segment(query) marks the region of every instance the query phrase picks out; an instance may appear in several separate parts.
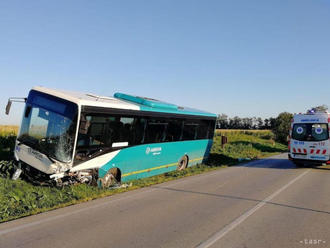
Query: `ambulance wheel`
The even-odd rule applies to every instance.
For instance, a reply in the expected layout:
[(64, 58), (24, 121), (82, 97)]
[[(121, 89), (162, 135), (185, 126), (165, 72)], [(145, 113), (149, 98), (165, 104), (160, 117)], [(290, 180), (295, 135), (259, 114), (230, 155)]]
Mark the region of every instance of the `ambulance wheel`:
[(180, 159), (178, 164), (177, 169), (179, 171), (186, 169), (188, 165), (188, 158), (186, 155), (184, 156)]
[(300, 167), (304, 167), (304, 163), (296, 161), (293, 161), (296, 166), (297, 167), (302, 168)]

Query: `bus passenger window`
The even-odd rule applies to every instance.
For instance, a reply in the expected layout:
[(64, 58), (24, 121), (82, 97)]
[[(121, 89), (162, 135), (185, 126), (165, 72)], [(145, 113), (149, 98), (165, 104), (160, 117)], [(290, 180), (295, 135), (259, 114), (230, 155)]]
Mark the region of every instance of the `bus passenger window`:
[(122, 134), (121, 136), (122, 142), (128, 142), (129, 146), (130, 145), (134, 143), (132, 138), (133, 134), (132, 136), (133, 131), (134, 119), (133, 117), (121, 117), (120, 121), (123, 123)]
[(182, 132), (182, 129), (183, 121), (179, 120), (169, 120), (166, 137), (166, 140), (167, 142), (180, 141), (181, 136)]
[[(115, 119), (109, 122), (106, 128), (106, 130), (107, 144), (110, 145), (113, 143), (118, 142), (122, 142), (124, 141), (123, 136), (123, 132), (124, 124), (121, 122), (120, 117), (115, 117)], [(126, 139), (125, 141), (127, 141)]]
[(166, 137), (166, 131), (168, 123), (165, 122), (161, 120), (153, 120), (153, 119), (148, 121), (147, 126), (145, 133), (145, 138), (144, 143), (155, 143), (164, 142)]
[(184, 124), (182, 140), (195, 140), (197, 136), (197, 132), (198, 124), (195, 122), (189, 121), (185, 121)]
[(208, 134), (209, 122), (205, 120), (201, 120), (199, 123), (198, 130), (197, 129), (198, 134), (197, 135), (197, 139), (206, 139), (208, 138)]
[(207, 121), (208, 123), (208, 135), (207, 133), (208, 139), (213, 139), (214, 134), (215, 122), (216, 121), (211, 120)]
[(146, 119), (138, 117), (136, 117), (132, 126), (131, 131), (131, 135), (130, 133), (131, 139), (131, 143), (134, 145), (139, 145), (143, 143), (144, 141), (144, 134), (146, 122)]

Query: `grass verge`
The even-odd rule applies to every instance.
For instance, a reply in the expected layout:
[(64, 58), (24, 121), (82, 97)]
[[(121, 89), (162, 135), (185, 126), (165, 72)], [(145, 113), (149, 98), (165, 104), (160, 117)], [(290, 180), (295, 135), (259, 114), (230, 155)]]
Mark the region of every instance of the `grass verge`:
[[(101, 189), (91, 186), (83, 184), (68, 186), (61, 189), (53, 187), (35, 186), (27, 182), (21, 180), (13, 181), (5, 173), (1, 173), (1, 167), (0, 171), (0, 204), (0, 222), (16, 219), (21, 217), (39, 213), (58, 208), (107, 196), (173, 180), (180, 178), (199, 174), (236, 164), (244, 160), (261, 158), (277, 154), (286, 151), (286, 146), (276, 143), (272, 139), (272, 133), (268, 131), (246, 133), (247, 131), (238, 130), (240, 131), (217, 131), (215, 136), (213, 145), (208, 163), (191, 167), (183, 171), (176, 171), (156, 176), (138, 180), (131, 181), (132, 185), (128, 188), (110, 189)], [(226, 135), (228, 138), (228, 142), (223, 148), (221, 145), (221, 135)], [(10, 165), (11, 161), (1, 161), (2, 167)], [(9, 149), (12, 153), (13, 146), (9, 145)]]

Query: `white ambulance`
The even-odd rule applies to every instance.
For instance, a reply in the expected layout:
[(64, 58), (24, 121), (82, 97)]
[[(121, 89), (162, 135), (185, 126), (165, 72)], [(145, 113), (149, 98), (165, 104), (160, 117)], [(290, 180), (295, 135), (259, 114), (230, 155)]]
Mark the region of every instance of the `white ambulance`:
[(326, 164), (330, 164), (330, 157), (329, 159), (330, 151), (329, 126), (330, 120), (330, 113), (326, 112), (314, 112), (312, 109), (305, 114), (295, 114), (292, 120), (290, 131), (289, 150), (289, 159), (293, 161), (297, 166), (302, 166), (306, 164), (313, 164), (317, 165)]

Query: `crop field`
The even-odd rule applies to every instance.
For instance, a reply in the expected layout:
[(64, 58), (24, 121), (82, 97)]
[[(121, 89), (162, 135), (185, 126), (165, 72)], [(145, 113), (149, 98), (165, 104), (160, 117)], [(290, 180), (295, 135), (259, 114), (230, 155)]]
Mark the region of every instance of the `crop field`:
[[(209, 163), (190, 167), (182, 171), (176, 171), (144, 179), (132, 181), (126, 187), (103, 189), (83, 184), (72, 185), (60, 188), (45, 186), (35, 186), (28, 182), (21, 180), (14, 181), (10, 179), (10, 168), (13, 168), (13, 161), (11, 160), (18, 128), (11, 126), (0, 126), (0, 205), (0, 222), (2, 222), (37, 213), (78, 203), (131, 190), (172, 180), (183, 177), (194, 175), (240, 163), (248, 160), (266, 157), (286, 151), (287, 147), (274, 141), (272, 132), (267, 130), (259, 131), (237, 130), (217, 130), (214, 138), (214, 142), (208, 162)], [(221, 142), (221, 135), (225, 135), (228, 139), (228, 143), (222, 147)]]
[(18, 126), (10, 125), (0, 125), (0, 136), (4, 136), (9, 134), (13, 134), (16, 135), (18, 131), (19, 126), (18, 128)]

